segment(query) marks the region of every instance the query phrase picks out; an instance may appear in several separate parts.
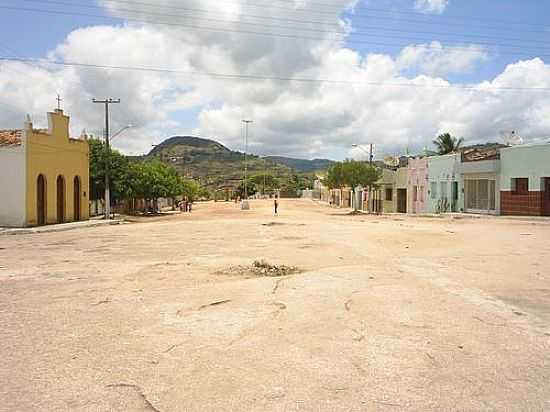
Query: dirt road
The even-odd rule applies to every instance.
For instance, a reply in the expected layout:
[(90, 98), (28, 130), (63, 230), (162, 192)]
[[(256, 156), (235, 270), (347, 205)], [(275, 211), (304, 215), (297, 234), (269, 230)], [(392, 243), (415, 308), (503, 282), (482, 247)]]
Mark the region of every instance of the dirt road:
[[(378, 410), (459, 411), (486, 410), (535, 411), (550, 410), (550, 222), (497, 219), (435, 219), (394, 216), (385, 217), (353, 216), (306, 201), (282, 201), (279, 216), (273, 216), (270, 202), (253, 201), (251, 212), (240, 212), (234, 204), (200, 204), (192, 213), (139, 223), (33, 235), (0, 236), (0, 411), (369, 411)], [(299, 267), (303, 273), (281, 278), (241, 276), (227, 269), (236, 265), (250, 265), (255, 259)]]

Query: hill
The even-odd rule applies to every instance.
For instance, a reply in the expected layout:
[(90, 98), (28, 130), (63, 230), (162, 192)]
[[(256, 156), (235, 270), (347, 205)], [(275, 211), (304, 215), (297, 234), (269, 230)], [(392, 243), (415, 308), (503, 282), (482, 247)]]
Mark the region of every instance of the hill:
[(318, 159), (308, 160), (304, 159), (294, 158), (279, 156), (267, 156), (267, 158), (275, 163), (283, 164), (295, 170), (306, 172), (313, 172), (319, 170), (324, 170), (331, 166), (335, 162), (327, 159)]
[[(190, 136), (174, 136), (157, 145), (151, 152), (144, 156), (134, 158), (134, 160), (153, 159), (158, 159), (164, 162), (172, 164), (181, 175), (198, 181), (211, 191), (227, 186), (237, 188), (242, 182), (244, 171), (244, 153), (232, 150), (214, 140)], [(272, 175), (280, 181), (282, 189), (292, 191), (297, 188), (311, 187), (314, 178), (313, 174), (304, 171), (304, 166), (294, 168), (274, 158), (262, 158), (252, 155), (248, 155), (247, 160), (249, 176), (258, 175)], [(315, 170), (310, 167), (306, 170)], [(299, 161), (301, 159), (291, 159)]]

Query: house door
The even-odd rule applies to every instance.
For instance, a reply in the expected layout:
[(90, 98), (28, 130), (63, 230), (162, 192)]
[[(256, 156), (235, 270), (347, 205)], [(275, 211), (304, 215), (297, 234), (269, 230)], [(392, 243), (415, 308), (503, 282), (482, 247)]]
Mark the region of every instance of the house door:
[(543, 214), (546, 216), (550, 216), (550, 177), (549, 179), (548, 177), (544, 179), (544, 190), (545, 188), (543, 195)]
[(397, 212), (400, 213), (407, 213), (407, 189), (397, 189)]
[(57, 222), (62, 224), (65, 220), (65, 182), (63, 176), (58, 176), (57, 181)]
[(452, 194), (451, 192), (452, 197), (451, 204), (451, 208), (452, 212), (457, 212), (458, 210), (458, 182), (454, 181), (456, 182), (452, 182)]
[(46, 181), (44, 175), (39, 175), (37, 181), (37, 224), (41, 226), (46, 224)]
[(81, 193), (80, 180), (78, 176), (77, 175), (74, 179), (73, 188), (73, 197), (74, 195), (73, 203), (74, 211), (73, 215), (74, 217), (74, 221), (77, 221), (81, 220)]

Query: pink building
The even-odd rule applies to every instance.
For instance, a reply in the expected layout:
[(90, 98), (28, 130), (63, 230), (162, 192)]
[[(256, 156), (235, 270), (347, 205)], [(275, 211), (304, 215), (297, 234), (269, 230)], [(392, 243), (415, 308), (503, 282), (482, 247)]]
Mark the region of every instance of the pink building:
[(408, 183), (407, 187), (408, 197), (408, 212), (413, 214), (424, 213), (427, 211), (427, 193), (428, 171), (428, 163), (427, 158), (417, 158), (413, 159), (409, 159), (408, 168)]

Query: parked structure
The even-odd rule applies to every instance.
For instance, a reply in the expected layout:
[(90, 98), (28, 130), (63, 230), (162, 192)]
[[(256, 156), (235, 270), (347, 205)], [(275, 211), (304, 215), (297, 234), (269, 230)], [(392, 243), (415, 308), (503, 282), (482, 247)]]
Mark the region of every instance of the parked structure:
[(407, 205), (408, 181), (408, 170), (407, 166), (397, 169), (395, 177), (395, 193), (396, 197), (395, 206), (395, 211), (398, 213), (407, 213), (408, 209)]
[(0, 209), (0, 226), (21, 227), (85, 220), (89, 218), (88, 190), (89, 182), (89, 148), (85, 139), (73, 139), (69, 137), (69, 117), (64, 115), (63, 111), (59, 109), (48, 114), (48, 130), (34, 130), (29, 117), (21, 130), (8, 130), (0, 131), (0, 198), (2, 202)]
[(381, 212), (386, 213), (393, 213), (396, 211), (397, 199), (396, 179), (397, 173), (395, 170), (384, 168), (382, 171), (382, 176), (378, 184), (380, 193), (379, 197), (382, 201)]
[(501, 159), (500, 189), (501, 203), (501, 214), (506, 215), (525, 215), (538, 216), (543, 215), (550, 216), (550, 142), (549, 144), (527, 145), (515, 146), (501, 149), (500, 153)]
[(500, 145), (488, 148), (474, 148), (463, 151), (461, 157), (461, 164), (459, 170), (463, 182), (464, 198), (464, 211), (468, 213), (489, 214), (497, 215), (500, 214)]
[(408, 179), (407, 183), (408, 199), (408, 213), (419, 214), (426, 212), (426, 207), (428, 172), (428, 162), (426, 158), (410, 158), (408, 164)]
[(464, 207), (463, 192), (461, 184), (460, 166), (461, 156), (458, 152), (447, 155), (428, 157), (428, 187), (426, 212), (431, 213), (459, 212), (463, 211)]
[(324, 185), (322, 179), (319, 175), (318, 177), (314, 182), (313, 195), (313, 199), (329, 203), (330, 191), (327, 186)]

